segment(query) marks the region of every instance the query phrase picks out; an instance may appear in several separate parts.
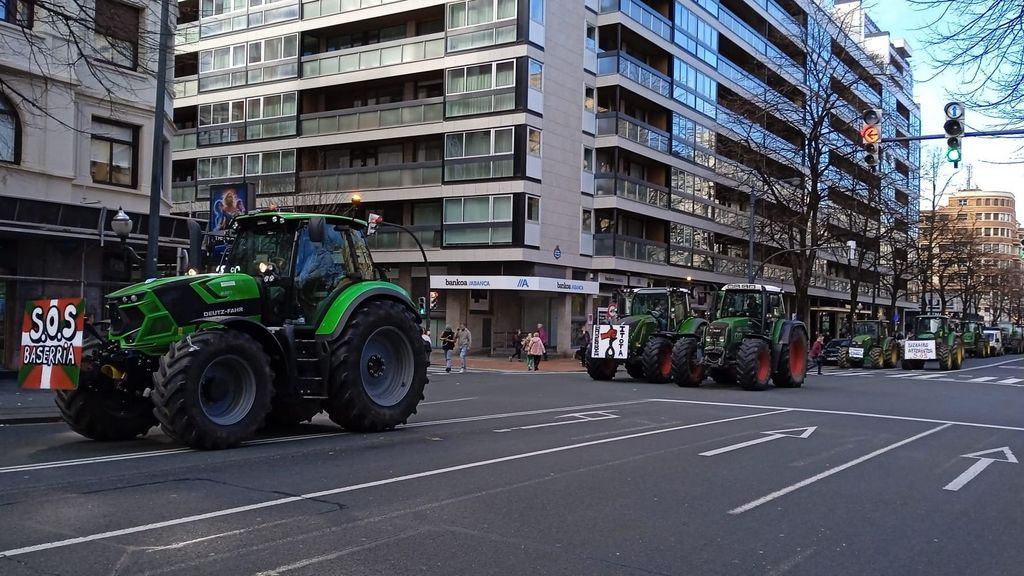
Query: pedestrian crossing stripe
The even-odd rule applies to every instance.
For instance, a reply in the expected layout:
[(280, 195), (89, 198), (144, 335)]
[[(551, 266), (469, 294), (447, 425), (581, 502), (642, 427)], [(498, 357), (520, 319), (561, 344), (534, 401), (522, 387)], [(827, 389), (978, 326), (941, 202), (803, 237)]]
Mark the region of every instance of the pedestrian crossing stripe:
[(1008, 379), (1001, 380), (997, 383), (1000, 384), (1015, 384), (1022, 381), (1022, 379), (1016, 378), (1006, 378)]
[(988, 376), (984, 377), (977, 377), (970, 380), (968, 381), (971, 382), (975, 382), (980, 383), (985, 382), (996, 379), (996, 377)]

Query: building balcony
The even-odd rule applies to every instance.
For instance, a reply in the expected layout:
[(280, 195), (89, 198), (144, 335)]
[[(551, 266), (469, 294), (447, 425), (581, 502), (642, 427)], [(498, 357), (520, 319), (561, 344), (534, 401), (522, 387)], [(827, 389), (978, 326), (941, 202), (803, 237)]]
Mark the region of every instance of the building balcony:
[(718, 72), (745, 90), (751, 95), (770, 108), (774, 108), (785, 115), (784, 119), (798, 125), (802, 123), (802, 113), (799, 107), (783, 96), (773, 88), (736, 65), (723, 56), (719, 56), (717, 67)]
[(759, 0), (758, 4), (767, 11), (772, 18), (781, 25), (782, 30), (786, 32), (789, 36), (802, 40), (804, 36), (804, 26), (791, 15), (780, 7), (774, 0)]
[(445, 33), (439, 33), (425, 36), (421, 36), (355, 48), (306, 56), (302, 57), (302, 78), (310, 78), (367, 70), (434, 59), (443, 57), (445, 52)]
[(302, 2), (302, 16), (303, 20), (353, 11), (365, 8), (373, 7), (397, 2), (402, 0), (314, 0)]
[(639, 0), (600, 0), (599, 13), (607, 13), (619, 11), (640, 24), (645, 28), (671, 43), (673, 38), (673, 25), (671, 20), (661, 15)]
[(197, 133), (196, 129), (190, 129), (188, 130), (176, 130), (176, 132), (172, 139), (171, 145), (172, 151), (176, 152), (179, 151), (197, 149)]
[[(418, 246), (409, 234), (402, 230), (390, 229), (386, 228), (378, 231), (375, 235), (368, 237), (368, 243), (371, 250), (380, 251), (418, 250)], [(425, 250), (442, 248), (442, 232), (440, 224), (429, 224), (431, 225), (406, 226), (419, 241)]]
[(597, 136), (615, 135), (632, 141), (657, 151), (668, 154), (671, 146), (671, 138), (668, 133), (648, 125), (623, 114), (611, 112), (598, 114), (597, 121)]
[(616, 196), (643, 203), (660, 208), (669, 208), (671, 194), (668, 188), (623, 175), (607, 174), (598, 174), (595, 178), (595, 191), (597, 196)]
[(771, 64), (784, 70), (802, 84), (805, 78), (804, 69), (760, 34), (724, 6), (719, 8), (719, 20), (726, 28), (736, 35), (747, 45), (766, 57)]
[(337, 134), (367, 130), (440, 122), (443, 120), (443, 97), (405, 102), (398, 102), (389, 104), (305, 114), (301, 115), (301, 133), (303, 137)]
[(621, 52), (605, 52), (598, 55), (597, 76), (604, 76), (618, 74), (625, 77), (642, 86), (671, 100), (673, 81), (669, 76), (665, 75)]
[(198, 95), (198, 76), (194, 75), (192, 76), (184, 77), (175, 79), (173, 89), (173, 96), (177, 99), (194, 96)]
[(200, 38), (200, 29), (198, 21), (177, 26), (175, 32), (175, 47), (180, 47), (197, 42)]
[(324, 194), (382, 189), (440, 186), (442, 178), (442, 161), (436, 161), (357, 168), (351, 168), (300, 172), (299, 177), (299, 190), (303, 195), (314, 194)]
[(603, 256), (621, 258), (643, 262), (667, 265), (668, 261), (668, 244), (617, 234), (603, 233), (594, 235), (594, 257)]

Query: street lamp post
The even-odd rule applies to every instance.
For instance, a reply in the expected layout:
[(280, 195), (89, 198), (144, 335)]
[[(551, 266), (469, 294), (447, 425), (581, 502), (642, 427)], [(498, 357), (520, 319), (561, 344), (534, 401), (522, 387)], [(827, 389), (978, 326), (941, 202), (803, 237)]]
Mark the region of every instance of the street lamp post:
[(130, 281), (132, 264), (139, 261), (140, 257), (135, 252), (127, 243), (128, 238), (133, 228), (133, 222), (129, 215), (120, 208), (111, 221), (110, 228), (119, 239), (120, 238), (125, 269), (125, 280)]

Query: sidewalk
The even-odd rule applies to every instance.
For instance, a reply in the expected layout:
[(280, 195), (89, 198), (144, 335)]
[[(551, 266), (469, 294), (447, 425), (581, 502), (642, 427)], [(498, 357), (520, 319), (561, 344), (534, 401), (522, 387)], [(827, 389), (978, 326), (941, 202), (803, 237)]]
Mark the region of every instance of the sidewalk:
[[(525, 360), (521, 361), (517, 360), (509, 361), (508, 357), (494, 357), (475, 355), (470, 355), (467, 359), (467, 364), (470, 371), (475, 370), (510, 372), (527, 372), (527, 366)], [(540, 365), (540, 372), (583, 372), (584, 368), (575, 359), (550, 356), (548, 361), (542, 361)], [(435, 350), (431, 356), (431, 371), (436, 371), (438, 367), (443, 369), (445, 364), (444, 357), (440, 350)], [(452, 362), (454, 371), (461, 365), (457, 354), (453, 354)]]
[(25, 390), (20, 388), (16, 379), (2, 378), (0, 382), (0, 425), (11, 424), (23, 424), (56, 422), (61, 420), (58, 410), (54, 402), (55, 391), (49, 390)]

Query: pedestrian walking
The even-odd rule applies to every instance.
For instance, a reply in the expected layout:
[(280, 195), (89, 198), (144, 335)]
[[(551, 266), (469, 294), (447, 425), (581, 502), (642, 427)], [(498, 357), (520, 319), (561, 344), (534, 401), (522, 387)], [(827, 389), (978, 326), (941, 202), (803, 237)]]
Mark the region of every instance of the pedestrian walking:
[(819, 333), (812, 347), (810, 355), (816, 366), (818, 375), (822, 375), (822, 366), (824, 342), (824, 335)]
[(472, 337), (471, 333), (464, 323), (460, 323), (456, 337), (456, 344), (458, 348), (461, 363), (460, 370), (461, 373), (465, 373), (467, 366), (467, 357), (472, 344)]
[(580, 346), (576, 354), (577, 358), (583, 367), (586, 368), (590, 350), (592, 338), (591, 331), (585, 326), (581, 327)]
[(530, 360), (532, 361), (532, 368), (528, 367), (534, 371), (539, 371), (539, 366), (545, 354), (545, 347), (543, 341), (538, 333), (534, 333), (533, 337), (531, 338), (528, 352)]
[(428, 366), (431, 364), (432, 347), (432, 343), (430, 331), (424, 327), (421, 332), (422, 332), (421, 337), (422, 338)]
[(521, 361), (522, 360), (523, 346), (526, 335), (518, 328), (513, 338), (514, 353), (508, 357), (510, 362), (515, 358)]
[(548, 334), (542, 323), (538, 323), (537, 326), (536, 334), (540, 339), (543, 346), (545, 350), (543, 354), (543, 358), (545, 361), (548, 359), (546, 349), (549, 343)]
[(450, 374), (452, 365), (452, 355), (455, 345), (455, 334), (451, 326), (446, 326), (440, 337), (444, 356), (446, 364), (446, 372)]

